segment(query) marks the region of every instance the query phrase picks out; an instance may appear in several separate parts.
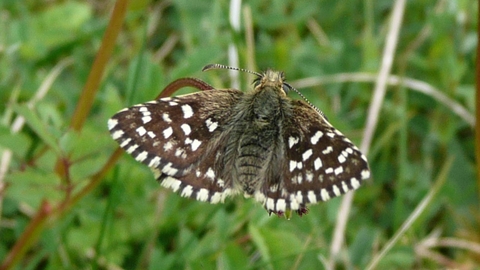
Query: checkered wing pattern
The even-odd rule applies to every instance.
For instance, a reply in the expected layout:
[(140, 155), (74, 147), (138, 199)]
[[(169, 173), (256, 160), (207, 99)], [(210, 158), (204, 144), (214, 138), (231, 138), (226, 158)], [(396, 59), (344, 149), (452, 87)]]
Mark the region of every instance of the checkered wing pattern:
[(212, 166), (216, 156), (218, 146), (214, 144), (214, 138), (218, 136), (230, 115), (230, 109), (244, 93), (234, 90), (211, 90), (175, 97), (164, 98), (136, 105), (118, 112), (107, 123), (112, 136), (127, 153), (131, 155), (138, 161), (150, 167), (162, 186), (169, 188), (183, 196), (213, 203), (223, 201), (225, 197), (232, 193), (232, 190), (224, 186), (223, 180), (216, 178)]
[(302, 101), (292, 101), (293, 113), (294, 117), (284, 119), (283, 132), (278, 142), (283, 146), (284, 157), (278, 160), (282, 165), (282, 174), (279, 181), (272, 180), (264, 185), (262, 189), (258, 191), (256, 197), (265, 207), (269, 211), (276, 213), (282, 213), (289, 209), (299, 211), (300, 214), (306, 211), (306, 204), (313, 204), (339, 196), (350, 190), (357, 189), (361, 184), (362, 180), (369, 178), (370, 174), (366, 158), (352, 142), (330, 124), (324, 117), (308, 104)]

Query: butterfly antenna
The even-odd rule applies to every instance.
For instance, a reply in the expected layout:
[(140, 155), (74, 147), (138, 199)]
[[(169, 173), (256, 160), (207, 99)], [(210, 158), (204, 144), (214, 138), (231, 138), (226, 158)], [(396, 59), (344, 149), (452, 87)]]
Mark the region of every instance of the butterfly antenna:
[(244, 72), (248, 73), (253, 74), (260, 77), (263, 75), (259, 73), (241, 68), (232, 67), (220, 64), (211, 64), (204, 66), (202, 69), (202, 71), (206, 71), (214, 69), (226, 69), (238, 71)]
[(289, 84), (284, 82), (284, 85), (288, 87), (291, 91), (292, 90), (298, 94), (301, 98), (305, 100), (305, 102), (309, 105), (316, 111), (325, 118), (326, 118), (325, 114), (313, 104), (298, 90)]

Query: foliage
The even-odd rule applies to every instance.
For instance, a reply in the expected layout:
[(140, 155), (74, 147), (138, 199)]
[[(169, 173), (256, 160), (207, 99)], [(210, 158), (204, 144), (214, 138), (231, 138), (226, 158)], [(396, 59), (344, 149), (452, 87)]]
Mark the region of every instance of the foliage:
[[(356, 72), (377, 73), (381, 67), (382, 55), (391, 16), (393, 1), (244, 1), (240, 15), (243, 21), (238, 32), (229, 23), (230, 1), (136, 1), (129, 4), (119, 37), (106, 42), (115, 43), (99, 86), (93, 89), (92, 107), (85, 106), (88, 117), (78, 120), (78, 105), (104, 36), (110, 19), (114, 2), (100, 2), (67, 1), (3, 1), (0, 5), (0, 105), (0, 152), (2, 156), (0, 172), (0, 258), (6, 267), (8, 256), (17, 255), (17, 268), (82, 269), (86, 268), (165, 269), (183, 268), (196, 269), (323, 269), (331, 259), (344, 268), (364, 269), (370, 263), (438, 182), (439, 190), (398, 242), (382, 256), (378, 269), (469, 267), (480, 263), (478, 188), (475, 181), (474, 138), (472, 123), (457, 114), (449, 105), (459, 105), (469, 114), (474, 111), (474, 82), (477, 12), (475, 1), (411, 1), (407, 3), (391, 74), (431, 85), (448, 99), (442, 100), (401, 84), (389, 85), (368, 156), (373, 176), (370, 182), (356, 192), (340, 255), (332, 259), (330, 249), (341, 198), (311, 207), (308, 215), (287, 220), (270, 217), (258, 203), (238, 197), (216, 206), (182, 198), (159, 186), (147, 168), (125, 154), (116, 162), (115, 145), (106, 128), (107, 119), (121, 108), (155, 98), (170, 81), (182, 77), (198, 77), (219, 88), (229, 86), (228, 72), (216, 71), (202, 73), (200, 68), (209, 63), (228, 63), (228, 47), (233, 44), (237, 48), (241, 67), (254, 66), (256, 71), (269, 67), (284, 71), (293, 85), (308, 77), (322, 78), (346, 72), (347, 81), (317, 84), (300, 90), (329, 117), (330, 122), (360, 145), (375, 82), (355, 79)], [(251, 13), (254, 48), (248, 46), (246, 19)], [(246, 74), (239, 74), (242, 90), (252, 87)], [(72, 121), (86, 122), (72, 129)]]

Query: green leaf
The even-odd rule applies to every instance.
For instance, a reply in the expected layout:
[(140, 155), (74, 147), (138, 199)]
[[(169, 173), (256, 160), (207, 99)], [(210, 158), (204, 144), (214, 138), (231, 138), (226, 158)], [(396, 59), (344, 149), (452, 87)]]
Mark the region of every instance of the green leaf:
[(250, 269), (249, 264), (249, 259), (244, 250), (240, 246), (233, 243), (229, 243), (223, 250), (222, 254), (221, 254), (218, 262), (219, 268), (227, 270), (235, 270)]
[(46, 144), (59, 155), (61, 152), (57, 142), (57, 138), (47, 130), (45, 123), (43, 123), (36, 113), (25, 104), (21, 105), (14, 105), (14, 109), (18, 114), (23, 116), (26, 122), (42, 140)]
[(51, 202), (60, 201), (64, 196), (64, 191), (59, 188), (61, 182), (57, 175), (52, 172), (48, 173), (43, 173), (32, 168), (24, 171), (9, 174), (6, 179), (9, 185), (7, 192), (7, 196), (19, 202), (24, 203), (37, 210), (40, 204), (43, 199), (47, 199)]
[(271, 256), (266, 240), (264, 236), (256, 226), (251, 223), (249, 225), (249, 232), (251, 236), (253, 241), (257, 247), (261, 255), (263, 261), (266, 265), (264, 266), (269, 269), (273, 269), (273, 265), (271, 263)]
[(16, 156), (22, 157), (26, 154), (31, 144), (31, 141), (29, 137), (22, 133), (12, 133), (10, 129), (1, 125), (0, 130), (0, 145), (12, 151)]
[(37, 59), (45, 56), (51, 50), (56, 47), (64, 45), (77, 39), (81, 33), (81, 26), (93, 15), (90, 6), (84, 3), (69, 1), (58, 5), (55, 5), (43, 12), (26, 18), (26, 22), (21, 22), (21, 24), (25, 24), (23, 28), (19, 25), (17, 30), (23, 32), (25, 39), (21, 48), (22, 55), (27, 58), (33, 58)]

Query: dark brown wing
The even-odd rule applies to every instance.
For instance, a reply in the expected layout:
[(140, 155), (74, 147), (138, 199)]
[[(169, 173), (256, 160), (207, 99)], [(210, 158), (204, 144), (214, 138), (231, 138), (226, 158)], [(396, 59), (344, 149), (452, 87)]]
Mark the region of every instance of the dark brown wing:
[(282, 162), (282, 175), (279, 176), (278, 185), (272, 188), (272, 183), (266, 182), (266, 186), (255, 197), (264, 205), (266, 209), (275, 213), (283, 213), (290, 209), (295, 210), (305, 209), (305, 204), (312, 204), (342, 195), (350, 190), (357, 189), (363, 181), (371, 176), (366, 158), (352, 142), (336, 129), (321, 115), (309, 105), (302, 101), (292, 101), (293, 117), (284, 119), (283, 128), (279, 143), (283, 145), (284, 158), (272, 162)]
[(243, 94), (240, 90), (211, 90), (180, 96), (160, 99), (136, 105), (118, 112), (108, 122), (108, 127), (112, 136), (126, 152), (133, 156), (136, 160), (150, 167), (161, 184), (179, 193), (183, 196), (214, 203), (224, 199), (232, 191), (225, 187), (222, 179), (218, 179), (212, 171), (215, 159), (215, 150), (208, 149), (212, 147), (211, 140), (222, 132), (222, 127), (228, 119), (231, 111), (229, 108), (236, 104)]

